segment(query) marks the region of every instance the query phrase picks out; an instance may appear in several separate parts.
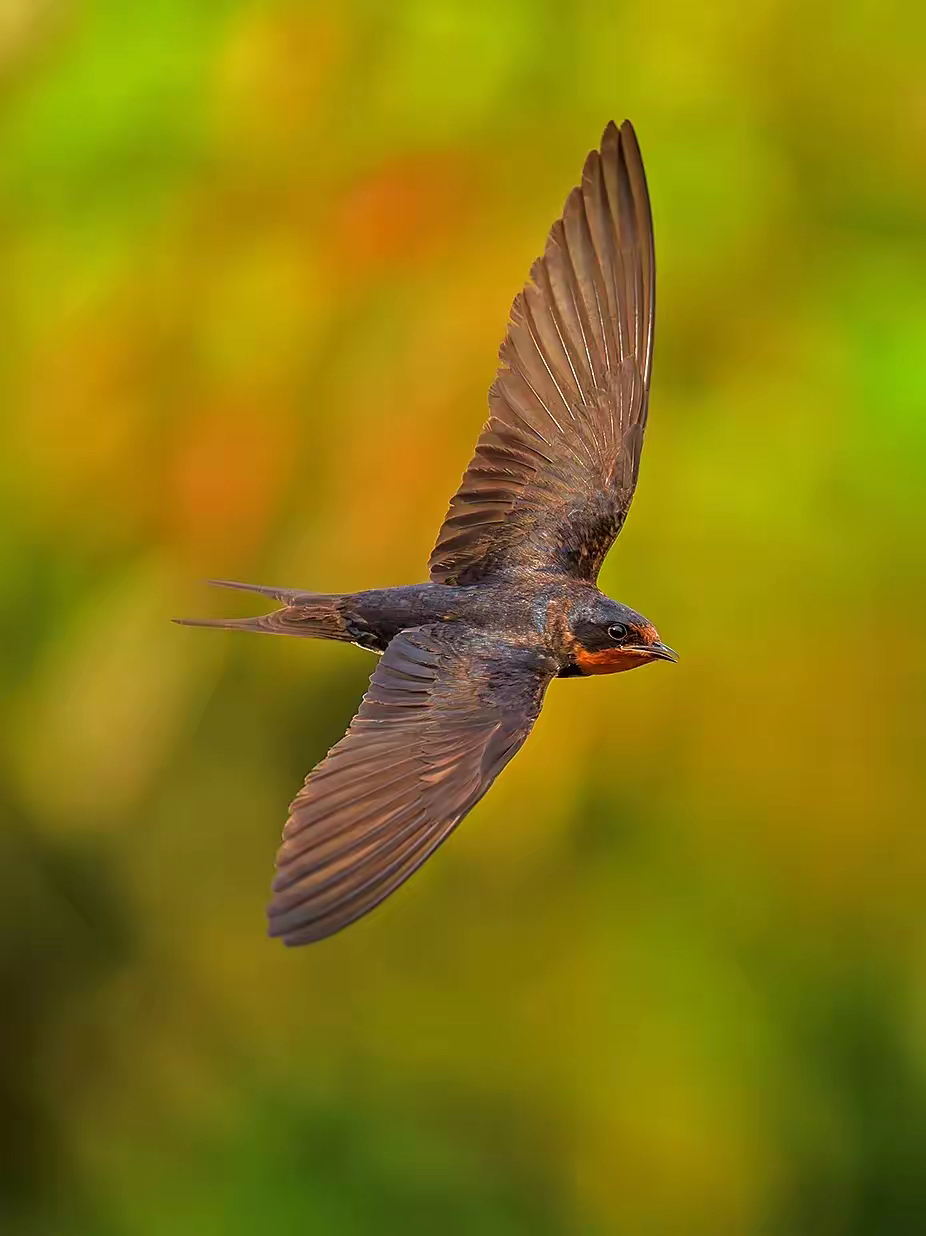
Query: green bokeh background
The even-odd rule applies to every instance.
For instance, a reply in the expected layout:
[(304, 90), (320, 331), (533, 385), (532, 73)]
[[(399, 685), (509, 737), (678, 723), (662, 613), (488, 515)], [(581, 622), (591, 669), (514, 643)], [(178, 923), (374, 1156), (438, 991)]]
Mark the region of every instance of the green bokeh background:
[[(769, 0), (725, 4), (451, 0), (324, 5), (236, 0), (6, 0), (0, 6), (0, 724), (0, 1229), (15, 1236), (364, 1236), (381, 1233), (463, 1236), (898, 1236), (926, 1231), (926, 860), (924, 796), (926, 355), (926, 12), (921, 4)], [(480, 423), (509, 304), (606, 120), (633, 117), (647, 161), (657, 232), (659, 310), (651, 416), (639, 495), (601, 584), (654, 621), (683, 660), (619, 678), (555, 683), (531, 742), (449, 845), (380, 911), (326, 944), (290, 953), (264, 937), (263, 908), (285, 803), (349, 720), (372, 665), (357, 648), (173, 628), (171, 613), (247, 613), (246, 599), (204, 592), (207, 575), (336, 591), (417, 580)]]

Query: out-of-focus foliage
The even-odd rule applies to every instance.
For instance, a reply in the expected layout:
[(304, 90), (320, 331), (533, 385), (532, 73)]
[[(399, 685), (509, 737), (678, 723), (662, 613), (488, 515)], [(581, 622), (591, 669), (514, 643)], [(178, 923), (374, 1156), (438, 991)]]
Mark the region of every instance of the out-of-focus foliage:
[[(251, 0), (8, 0), (0, 6), (0, 671), (4, 752), (0, 769), (0, 1227), (18, 1236), (257, 1236), (261, 1233), (700, 1236), (898, 1236), (926, 1231), (926, 963), (923, 731), (926, 412), (926, 20), (922, 4), (760, 0), (737, 4), (420, 0), (315, 5)], [(647, 161), (657, 226), (659, 314), (651, 419), (638, 499), (602, 585), (652, 618), (683, 660), (619, 678), (555, 684), (531, 742), (451, 843), (382, 910), (327, 944), (289, 954), (262, 935), (271, 860), (289, 796), (348, 722), (372, 663), (356, 648), (171, 628), (172, 612), (240, 612), (197, 582), (210, 575), (331, 590), (417, 580), (480, 423), (509, 303), (606, 120), (633, 117)]]

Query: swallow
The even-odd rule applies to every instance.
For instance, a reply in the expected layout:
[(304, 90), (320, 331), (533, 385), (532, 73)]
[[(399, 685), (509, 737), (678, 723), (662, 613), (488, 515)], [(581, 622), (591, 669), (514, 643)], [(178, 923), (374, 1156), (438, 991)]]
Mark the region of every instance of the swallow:
[(489, 401), (489, 417), (430, 554), (428, 583), (333, 595), (212, 580), (219, 586), (249, 590), (273, 598), (281, 607), (261, 616), (236, 620), (177, 620), (190, 624), (351, 642), (382, 656), (348, 732), (311, 772), (291, 806), (277, 856), (268, 933), (291, 947), (328, 937), (372, 910), (422, 865), (477, 803), (528, 737), (552, 680), (622, 672), (656, 661), (678, 660), (646, 617), (601, 593), (595, 584), (604, 559), (624, 524), (637, 482), (647, 412), (653, 349), (655, 269), (651, 208), (639, 146), (631, 122), (608, 125), (530, 272), (530, 281), (514, 300)]

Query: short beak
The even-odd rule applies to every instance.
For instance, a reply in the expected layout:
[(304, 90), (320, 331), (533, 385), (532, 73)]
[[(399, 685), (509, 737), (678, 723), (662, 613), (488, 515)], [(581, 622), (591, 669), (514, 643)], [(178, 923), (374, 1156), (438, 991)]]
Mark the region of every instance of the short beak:
[(671, 648), (662, 642), (657, 642), (649, 646), (648, 651), (656, 657), (662, 659), (675, 663), (679, 660), (678, 654)]

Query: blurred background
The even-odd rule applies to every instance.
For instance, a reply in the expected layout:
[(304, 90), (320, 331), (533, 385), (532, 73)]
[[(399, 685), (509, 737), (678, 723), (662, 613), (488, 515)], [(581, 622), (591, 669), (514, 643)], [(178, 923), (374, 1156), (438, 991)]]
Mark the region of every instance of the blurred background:
[[(926, 1231), (926, 880), (924, 732), (926, 561), (926, 18), (921, 4), (769, 0), (728, 4), (425, 0), (329, 5), (261, 0), (4, 0), (0, 5), (0, 815), (0, 1230), (13, 1236), (221, 1236), (405, 1233), (493, 1236), (899, 1236)], [(261, 604), (201, 587), (209, 575), (331, 591), (417, 581), (481, 424), (509, 305), (607, 119), (636, 123), (652, 187), (659, 271), (655, 374), (640, 493), (601, 586), (651, 617), (682, 662), (616, 678), (553, 684), (531, 742), (448, 845), (381, 910), (328, 943), (289, 953), (263, 934), (271, 864), (289, 798), (350, 719), (374, 662), (354, 647), (171, 627), (170, 615), (255, 613)]]

